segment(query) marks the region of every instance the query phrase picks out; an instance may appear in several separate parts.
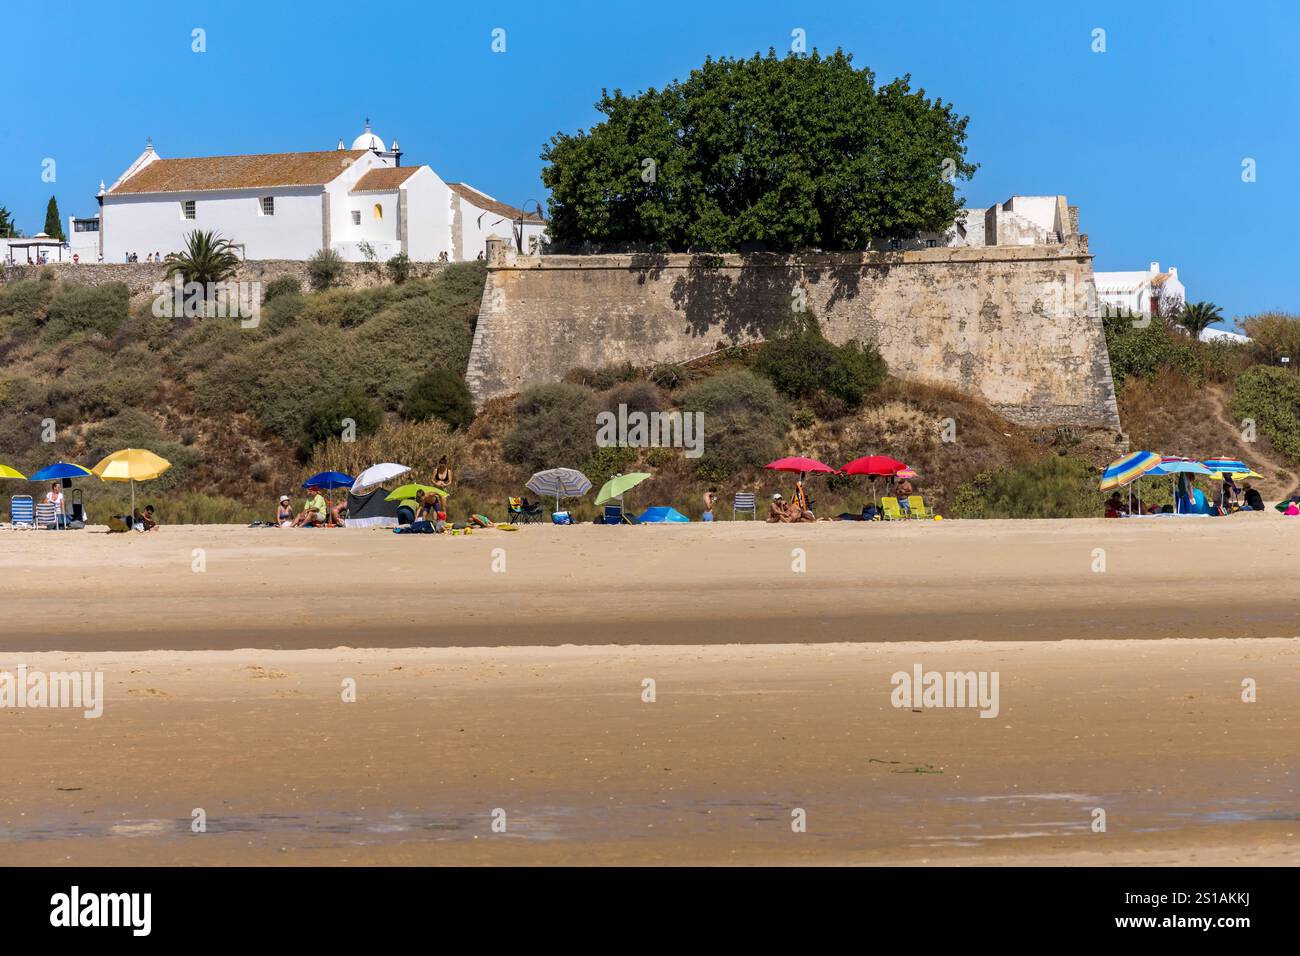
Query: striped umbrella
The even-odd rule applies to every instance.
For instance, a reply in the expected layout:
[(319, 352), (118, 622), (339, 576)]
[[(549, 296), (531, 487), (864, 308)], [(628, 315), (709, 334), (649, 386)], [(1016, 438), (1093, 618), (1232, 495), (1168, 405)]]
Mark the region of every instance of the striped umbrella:
[(1161, 457), (1150, 451), (1137, 451), (1109, 464), (1103, 473), (1099, 487), (1101, 491), (1108, 491), (1127, 484), (1149, 472), (1161, 463)]
[(580, 471), (570, 468), (556, 468), (539, 472), (533, 475), (526, 484), (527, 488), (540, 496), (556, 496), (556, 510), (559, 511), (559, 502), (562, 497), (577, 497), (585, 494), (592, 489), (592, 482)]
[(1204, 461), (1205, 466), (1212, 472), (1226, 472), (1232, 474), (1251, 471), (1250, 467), (1242, 461), (1238, 459), (1218, 458), (1211, 458)]

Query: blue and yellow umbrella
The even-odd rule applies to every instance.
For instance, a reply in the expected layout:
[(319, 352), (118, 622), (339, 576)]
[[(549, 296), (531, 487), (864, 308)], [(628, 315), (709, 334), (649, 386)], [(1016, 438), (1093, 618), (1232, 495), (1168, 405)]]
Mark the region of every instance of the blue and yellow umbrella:
[(1101, 491), (1109, 491), (1127, 484), (1142, 476), (1161, 464), (1161, 456), (1149, 451), (1139, 451), (1130, 454), (1112, 463), (1104, 470), (1099, 487)]

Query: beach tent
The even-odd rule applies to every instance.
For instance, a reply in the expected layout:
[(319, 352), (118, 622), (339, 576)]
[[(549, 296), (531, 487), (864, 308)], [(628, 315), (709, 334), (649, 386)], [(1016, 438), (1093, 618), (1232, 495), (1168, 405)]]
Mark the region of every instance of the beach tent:
[(350, 491), (347, 497), (348, 517), (344, 520), (345, 527), (363, 527), (396, 526), (398, 522), (398, 502), (386, 500), (386, 493), (381, 487), (359, 495)]
[(665, 506), (657, 506), (646, 509), (636, 520), (640, 523), (688, 523), (690, 519), (673, 508)]

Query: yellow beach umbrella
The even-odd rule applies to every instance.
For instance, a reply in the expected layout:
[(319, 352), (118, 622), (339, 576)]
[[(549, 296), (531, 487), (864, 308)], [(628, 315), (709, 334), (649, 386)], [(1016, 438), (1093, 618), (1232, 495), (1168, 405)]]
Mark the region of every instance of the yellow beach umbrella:
[(26, 476), (10, 466), (0, 464), (0, 479), (11, 479), (26, 480)]
[(147, 450), (127, 448), (113, 453), (107, 456), (90, 470), (104, 481), (129, 481), (131, 485), (131, 518), (134, 518), (135, 505), (134, 482), (150, 480), (158, 477), (171, 467), (170, 462)]

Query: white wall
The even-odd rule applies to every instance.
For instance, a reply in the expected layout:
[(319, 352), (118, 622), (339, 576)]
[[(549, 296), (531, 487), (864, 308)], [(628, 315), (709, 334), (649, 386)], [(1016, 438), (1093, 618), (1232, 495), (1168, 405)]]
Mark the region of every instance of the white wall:
[[(486, 242), (492, 235), (506, 239), (513, 249), (515, 220), (497, 213), (481, 209), (463, 197), (453, 193), (461, 202), (462, 256), (465, 261), (477, 260), (480, 252), (486, 254)], [(523, 253), (528, 254), (530, 237), (543, 237), (545, 230), (544, 223), (525, 223), (523, 230)]]
[(424, 166), (402, 184), (407, 196), (408, 212), (408, 255), (414, 261), (426, 262), (437, 261), (440, 254), (446, 252), (450, 259), (453, 255), (451, 244), (451, 190), (431, 168)]
[[(214, 231), (243, 248), (246, 259), (306, 259), (320, 249), (322, 233), (322, 186), (244, 190), (201, 191), (191, 194), (131, 194), (105, 197), (100, 226), (104, 233), (104, 262), (123, 262), (128, 253), (136, 253), (142, 262), (151, 253), (167, 254), (184, 250), (186, 236), (196, 230)], [(193, 199), (196, 203), (196, 219), (183, 219), (182, 200)], [(275, 210), (272, 216), (261, 215), (261, 197), (274, 196)]]

